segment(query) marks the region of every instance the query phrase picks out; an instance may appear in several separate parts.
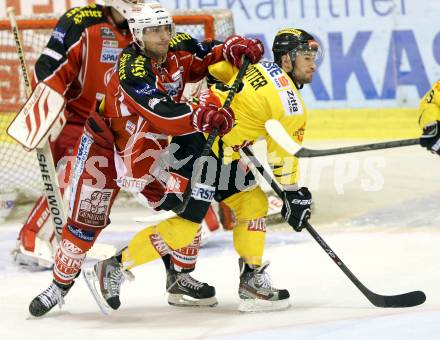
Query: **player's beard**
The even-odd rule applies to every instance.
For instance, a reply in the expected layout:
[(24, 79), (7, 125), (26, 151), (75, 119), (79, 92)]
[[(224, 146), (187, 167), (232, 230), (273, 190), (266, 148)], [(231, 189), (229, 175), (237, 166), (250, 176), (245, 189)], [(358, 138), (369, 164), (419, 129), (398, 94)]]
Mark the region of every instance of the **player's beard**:
[(147, 52), (147, 55), (153, 59), (160, 63), (162, 63), (165, 61), (168, 50), (168, 46), (166, 50), (164, 48), (163, 50), (157, 49), (153, 50), (149, 49)]
[(293, 73), (295, 82), (299, 84), (308, 84), (312, 82), (314, 72), (310, 73), (302, 72), (304, 73), (298, 74), (294, 74)]

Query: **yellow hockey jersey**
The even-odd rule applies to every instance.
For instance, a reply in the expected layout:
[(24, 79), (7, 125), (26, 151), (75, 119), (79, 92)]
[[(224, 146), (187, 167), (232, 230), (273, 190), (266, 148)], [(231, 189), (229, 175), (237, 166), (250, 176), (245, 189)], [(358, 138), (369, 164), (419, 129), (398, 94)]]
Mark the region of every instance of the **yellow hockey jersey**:
[[(266, 139), (267, 147), (268, 161), (278, 182), (284, 185), (290, 185), (296, 183), (298, 179), (298, 159), (289, 154), (268, 135), (265, 129), (265, 122), (270, 119), (278, 120), (295, 142), (301, 144), (303, 139), (307, 117), (307, 113), (302, 99), (295, 85), (286, 72), (273, 62), (262, 61), (257, 64), (249, 66), (243, 79), (243, 87), (235, 96), (231, 105), (236, 117), (236, 124), (230, 132), (223, 136), (223, 150), (225, 159), (239, 159), (239, 148), (262, 138)], [(219, 62), (209, 67), (210, 74), (215, 78), (225, 84), (232, 85), (239, 70), (227, 62)], [(227, 90), (217, 85), (213, 85), (210, 90), (224, 103), (228, 94)], [(218, 155), (218, 144), (216, 143), (212, 149)]]
[(421, 101), (419, 108), (419, 124), (421, 128), (425, 127), (427, 125), (436, 121), (440, 121), (440, 81), (436, 81), (431, 88), (424, 96)]

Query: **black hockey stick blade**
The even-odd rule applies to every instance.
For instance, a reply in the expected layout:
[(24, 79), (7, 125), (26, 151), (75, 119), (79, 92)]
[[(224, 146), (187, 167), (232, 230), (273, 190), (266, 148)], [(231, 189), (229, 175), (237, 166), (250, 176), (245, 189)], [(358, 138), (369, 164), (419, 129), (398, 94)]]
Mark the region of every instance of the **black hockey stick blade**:
[(341, 270), (364, 295), (371, 303), (377, 307), (388, 308), (396, 308), (411, 307), (419, 305), (425, 302), (426, 298), (425, 294), (420, 291), (415, 291), (396, 295), (388, 296), (378, 294), (371, 291), (357, 278), (337, 255), (308, 222), (306, 228), (310, 234), (333, 261)]
[(370, 291), (365, 293), (365, 295), (370, 302), (377, 307), (388, 308), (399, 308), (412, 307), (417, 306), (423, 304), (426, 300), (426, 295), (421, 291), (414, 291), (402, 294), (388, 296), (384, 295), (380, 295)]

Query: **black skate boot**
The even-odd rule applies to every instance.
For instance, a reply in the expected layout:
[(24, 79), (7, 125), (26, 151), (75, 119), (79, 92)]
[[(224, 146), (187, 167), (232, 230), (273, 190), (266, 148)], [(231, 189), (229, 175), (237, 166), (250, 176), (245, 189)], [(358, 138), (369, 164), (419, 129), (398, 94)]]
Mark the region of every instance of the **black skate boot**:
[(266, 262), (260, 267), (253, 268), (246, 264), (240, 257), (239, 261), (240, 273), (240, 283), (238, 292), (240, 299), (238, 310), (242, 312), (251, 312), (272, 311), (286, 309), (290, 306), (289, 301), (290, 294), (286, 289), (277, 289), (273, 287), (268, 275), (265, 271), (270, 263), (269, 261)]
[(36, 317), (39, 317), (44, 315), (51, 310), (54, 306), (59, 305), (60, 309), (64, 303), (64, 298), (67, 294), (72, 286), (74, 282), (69, 285), (63, 285), (55, 281), (53, 281), (49, 287), (44, 291), (32, 300), (29, 306), (29, 310), (30, 314)]
[(121, 303), (119, 298), (121, 286), (126, 279), (131, 281), (134, 280), (134, 276), (129, 270), (123, 270), (122, 265), (118, 259), (118, 256), (114, 256), (110, 258), (99, 262), (91, 268), (83, 269), (83, 276), (101, 311), (106, 315), (110, 314), (111, 310), (115, 310), (119, 308)]
[(205, 283), (199, 281), (191, 277), (189, 273), (184, 273), (178, 272), (172, 269), (167, 269), (167, 282), (166, 287), (169, 294), (168, 299), (168, 304), (176, 306), (207, 306), (212, 307), (216, 306), (218, 302), (215, 296), (215, 288)]

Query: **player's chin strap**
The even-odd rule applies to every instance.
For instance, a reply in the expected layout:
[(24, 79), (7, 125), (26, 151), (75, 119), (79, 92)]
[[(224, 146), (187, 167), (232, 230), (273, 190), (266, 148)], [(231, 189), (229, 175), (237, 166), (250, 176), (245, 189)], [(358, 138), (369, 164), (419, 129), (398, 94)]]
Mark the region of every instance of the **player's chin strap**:
[[(419, 305), (425, 302), (426, 298), (425, 294), (421, 291), (414, 291), (398, 295), (386, 296), (377, 294), (371, 291), (359, 281), (359, 280), (349, 269), (336, 254), (327, 244), (309, 223), (307, 222), (305, 228), (324, 250), (327, 254), (338, 266), (343, 272), (371, 303), (377, 307), (411, 307)], [(258, 171), (271, 186), (280, 198), (284, 197), (283, 191), (269, 172), (264, 167), (255, 156), (249, 147), (246, 147), (240, 150), (251, 161)]]
[[(218, 135), (218, 129), (214, 129), (209, 135), (200, 157), (199, 157), (194, 166), (194, 173), (189, 180), (186, 188), (182, 196), (182, 203), (172, 210), (177, 214), (180, 214), (184, 212), (190, 200), (193, 188), (197, 185), (201, 178), (204, 165), (204, 161), (209, 155), (214, 142)], [(245, 56), (241, 67), (224, 103), (223, 108), (229, 108), (236, 93), (237, 93), (243, 78), (248, 67), (250, 63), (250, 59)], [(221, 158), (219, 160), (221, 163)]]

